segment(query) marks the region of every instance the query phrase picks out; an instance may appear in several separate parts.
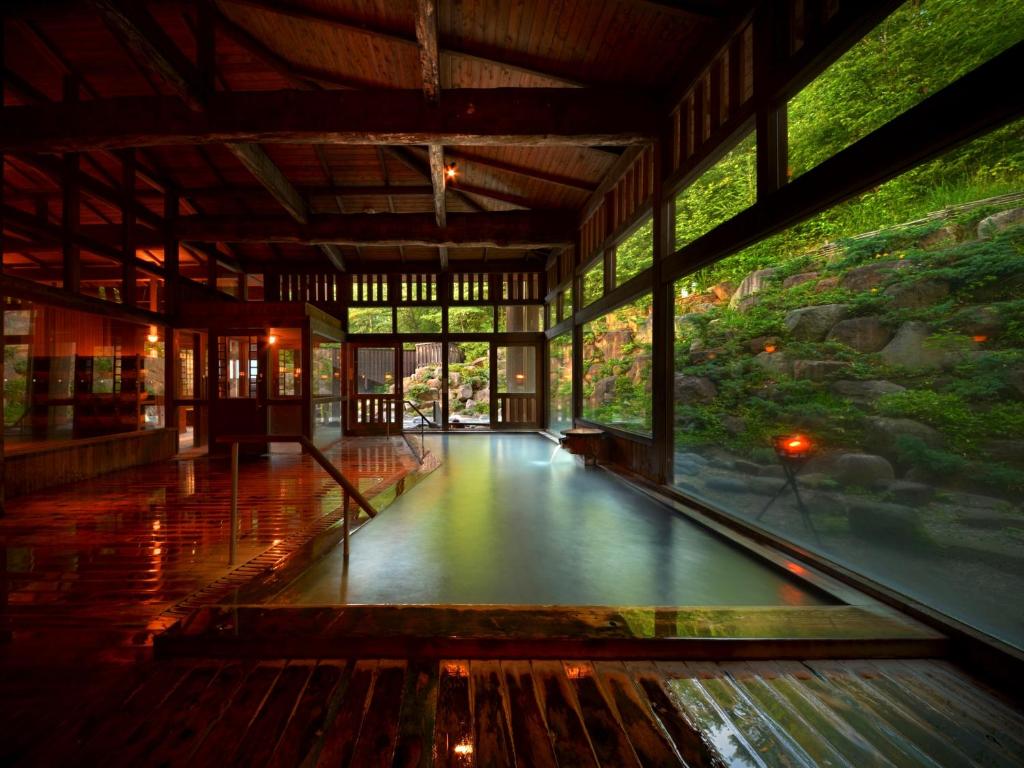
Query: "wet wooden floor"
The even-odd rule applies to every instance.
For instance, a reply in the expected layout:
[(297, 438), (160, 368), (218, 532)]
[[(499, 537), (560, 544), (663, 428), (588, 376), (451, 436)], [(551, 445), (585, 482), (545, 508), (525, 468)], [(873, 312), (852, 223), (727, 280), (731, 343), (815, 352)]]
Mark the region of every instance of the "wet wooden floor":
[[(4, 686), (4, 716), (0, 721), (0, 762), (6, 765), (371, 766), (678, 766), (1018, 766), (1024, 763), (1024, 718), (1008, 704), (942, 661), (848, 661), (692, 663), (567, 660), (362, 660), (151, 662), (101, 675), (84, 671), (65, 679), (23, 671)], [(62, 706), (53, 710), (55, 687), (62, 693)]]
[[(153, 634), (177, 619), (164, 613), (186, 598), (228, 576), (230, 477), (228, 459), (215, 457), (155, 463), (40, 492), (9, 502), (0, 524), (0, 618), (14, 634), (18, 649), (115, 654), (147, 652)], [(240, 529), (238, 564), (249, 571), (235, 570), (244, 578), (287, 555), (291, 548), (305, 540), (341, 505), (341, 491), (310, 457), (295, 453), (243, 461), (240, 470)], [(369, 438), (336, 443), (325, 454), (379, 504), (405, 475), (419, 467), (401, 439)], [(215, 603), (218, 594), (207, 595)]]

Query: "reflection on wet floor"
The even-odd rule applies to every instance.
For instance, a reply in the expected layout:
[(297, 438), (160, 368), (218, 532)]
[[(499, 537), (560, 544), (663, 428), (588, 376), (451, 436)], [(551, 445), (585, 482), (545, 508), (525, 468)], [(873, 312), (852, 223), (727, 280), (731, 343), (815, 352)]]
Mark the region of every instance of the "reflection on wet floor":
[(579, 462), (538, 435), (493, 434), (435, 437), (431, 447), (442, 456), (442, 467), (353, 537), (350, 564), (345, 570), (340, 549), (330, 552), (270, 602), (305, 604), (349, 603), (583, 605), (819, 605), (823, 598), (666, 508), (622, 484), (599, 469), (584, 469)]
[[(5, 617), (17, 640), (71, 643), (69, 633), (88, 634), (100, 644), (132, 642), (147, 645), (150, 631), (163, 628), (158, 614), (228, 572), (230, 480), (228, 459), (215, 457), (155, 463), (40, 492), (8, 502), (0, 527), (0, 572), (4, 573)], [(239, 564), (296, 535), (341, 505), (341, 491), (309, 456), (276, 453), (271, 457), (241, 462)], [(337, 443), (324, 453), (371, 496), (417, 466), (401, 440), (368, 438)]]

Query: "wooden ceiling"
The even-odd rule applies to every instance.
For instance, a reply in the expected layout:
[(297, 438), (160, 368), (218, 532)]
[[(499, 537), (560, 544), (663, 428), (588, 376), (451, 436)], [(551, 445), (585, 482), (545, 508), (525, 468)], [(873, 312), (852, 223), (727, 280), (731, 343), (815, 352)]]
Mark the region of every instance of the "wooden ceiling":
[[(651, 139), (658, 100), (698, 70), (709, 39), (724, 38), (744, 4), (726, 0), (659, 2), (643, 0), (157, 0), (90, 0), (44, 3), (10, 2), (6, 22), (4, 104), (12, 118), (5, 120), (5, 205), (60, 223), (61, 192), (42, 152), (81, 149), (83, 174), (116, 190), (122, 173), (118, 148), (138, 146), (135, 200), (159, 216), (165, 187), (181, 191), (184, 234), (197, 240), (233, 242), (221, 252), (253, 270), (272, 259), (370, 269), (377, 262), (435, 264), (466, 259), (518, 259), (538, 265), (579, 222), (579, 215), (628, 145)], [(83, 186), (82, 221), (84, 227), (119, 224), (120, 207)], [(320, 130), (342, 112), (350, 126)], [(76, 82), (79, 105), (67, 104), (68, 82)], [(444, 166), (455, 163), (455, 180), (445, 180)]]

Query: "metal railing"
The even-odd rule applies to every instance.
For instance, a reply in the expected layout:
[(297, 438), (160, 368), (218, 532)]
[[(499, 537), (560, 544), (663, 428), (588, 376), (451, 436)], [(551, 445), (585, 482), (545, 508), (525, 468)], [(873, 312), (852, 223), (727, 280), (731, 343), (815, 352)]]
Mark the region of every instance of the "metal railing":
[(372, 518), (377, 516), (377, 512), (369, 502), (349, 479), (325, 457), (323, 453), (307, 438), (303, 436), (227, 435), (218, 438), (216, 442), (220, 444), (231, 444), (231, 535), (229, 547), (229, 565), (234, 565), (237, 557), (238, 531), (238, 486), (239, 444), (297, 443), (316, 460), (319, 465), (341, 486), (343, 493), (343, 548), (345, 560), (349, 557), (349, 515), (350, 499), (354, 499), (357, 505)]
[[(405, 404), (411, 407), (419, 416), (420, 449), (419, 453), (416, 457), (419, 463), (422, 464), (426, 454), (425, 447), (425, 429), (427, 425), (434, 429), (438, 429), (438, 424), (434, 421), (427, 418), (417, 405), (413, 401), (405, 400)], [(411, 442), (407, 440), (414, 453), (417, 453)], [(403, 428), (403, 436), (406, 435)]]

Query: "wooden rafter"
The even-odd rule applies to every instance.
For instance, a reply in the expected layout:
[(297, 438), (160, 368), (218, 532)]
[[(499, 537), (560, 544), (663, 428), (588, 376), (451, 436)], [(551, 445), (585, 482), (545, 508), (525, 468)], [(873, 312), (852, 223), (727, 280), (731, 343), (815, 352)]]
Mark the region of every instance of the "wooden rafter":
[(587, 192), (592, 192), (599, 186), (596, 182), (564, 176), (543, 171), (459, 150), (449, 150), (448, 154), (450, 158), (537, 180), (548, 183), (580, 190)]
[(419, 90), (289, 91), (218, 93), (203, 112), (190, 110), (177, 98), (160, 97), (100, 99), (71, 104), (4, 107), (0, 124), (0, 151), (87, 151), (95, 149), (232, 142), (376, 144), (511, 145), (549, 146), (627, 145), (650, 142), (657, 134), (658, 112), (654, 100), (638, 91), (541, 88), (511, 88), (507, 89), (454, 89), (446, 93), (444, 110), (426, 103)]
[(155, 21), (141, 3), (124, 3), (119, 0), (89, 0), (114, 35), (171, 88), (191, 109), (202, 110), (207, 97), (197, 86), (197, 72), (190, 62), (174, 45), (162, 28)]
[[(409, 147), (383, 147), (384, 152), (393, 157), (410, 169), (428, 179), (432, 178), (429, 158), (425, 160)], [(450, 190), (475, 211), (485, 211), (488, 210), (474, 200), (455, 190)], [(436, 188), (432, 184), (432, 189)]]
[[(335, 11), (328, 12), (263, 0), (231, 0), (232, 4), (252, 7), (312, 23), (320, 24), (347, 31), (369, 36), (405, 47), (419, 45), (417, 36), (385, 28), (360, 19), (344, 16)], [(517, 53), (499, 50), (483, 45), (474, 46), (462, 40), (446, 39), (438, 36), (438, 55), (474, 61), (507, 69), (572, 87), (586, 87), (586, 83), (562, 73), (543, 70), (523, 64), (516, 61)]]

